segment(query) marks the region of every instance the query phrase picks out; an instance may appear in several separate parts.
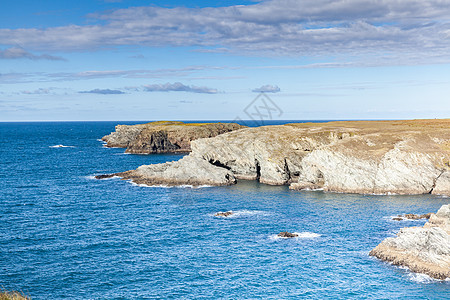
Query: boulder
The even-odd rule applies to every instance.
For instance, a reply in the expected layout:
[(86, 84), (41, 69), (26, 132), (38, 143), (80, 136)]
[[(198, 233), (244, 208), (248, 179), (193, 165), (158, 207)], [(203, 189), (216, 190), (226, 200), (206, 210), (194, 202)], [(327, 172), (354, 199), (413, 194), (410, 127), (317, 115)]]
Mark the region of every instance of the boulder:
[(298, 234), (294, 233), (286, 232), (281, 232), (276, 236), (283, 238), (293, 238), (298, 237)]
[(225, 212), (219, 212), (214, 215), (214, 216), (219, 217), (228, 217), (235, 214), (234, 213), (233, 211), (227, 211)]

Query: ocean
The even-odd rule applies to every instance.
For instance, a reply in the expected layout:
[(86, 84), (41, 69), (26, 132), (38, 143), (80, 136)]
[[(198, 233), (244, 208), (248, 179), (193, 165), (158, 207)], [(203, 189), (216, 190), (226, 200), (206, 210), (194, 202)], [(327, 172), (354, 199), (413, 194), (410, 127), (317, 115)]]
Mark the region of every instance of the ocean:
[[(425, 220), (395, 222), (390, 218), (399, 214), (436, 212), (442, 205), (450, 202), (449, 198), (430, 195), (406, 196), (384, 196), (292, 191), (284, 186), (270, 186), (251, 181), (241, 181), (235, 186), (223, 187), (183, 188), (143, 187), (119, 179), (95, 180), (94, 175), (130, 170), (144, 164), (158, 163), (180, 159), (184, 154), (124, 155), (124, 149), (105, 148), (99, 138), (113, 131), (116, 124), (134, 124), (138, 122), (38, 122), (34, 123), (0, 123), (0, 287), (9, 290), (21, 290), (34, 299), (450, 299), (450, 281), (438, 281), (380, 261), (367, 254), (386, 237), (394, 236), (402, 226), (423, 226)], [(281, 231), (298, 232), (299, 238), (285, 239), (275, 237)], [(215, 217), (216, 212), (235, 210), (235, 215), (229, 218)], [(281, 124), (294, 121), (272, 121), (265, 124)]]

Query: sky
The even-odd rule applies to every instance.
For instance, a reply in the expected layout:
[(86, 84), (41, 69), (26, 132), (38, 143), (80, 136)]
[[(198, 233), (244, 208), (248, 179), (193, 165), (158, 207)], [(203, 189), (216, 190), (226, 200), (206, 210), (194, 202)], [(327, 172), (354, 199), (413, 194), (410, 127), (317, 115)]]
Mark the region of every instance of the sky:
[(72, 1), (50, 0), (0, 0), (0, 121), (179, 120), (228, 120), (257, 118), (291, 120), (415, 119), (420, 118), (450, 118), (450, 0), (324, 0), (208, 1), (84, 0)]

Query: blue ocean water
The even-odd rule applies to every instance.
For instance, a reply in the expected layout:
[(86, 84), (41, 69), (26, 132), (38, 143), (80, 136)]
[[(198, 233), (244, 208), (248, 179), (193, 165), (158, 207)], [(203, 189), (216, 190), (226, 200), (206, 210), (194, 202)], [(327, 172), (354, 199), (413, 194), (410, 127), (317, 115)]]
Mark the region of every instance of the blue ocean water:
[[(291, 191), (286, 187), (269, 186), (250, 181), (240, 181), (236, 186), (200, 188), (153, 188), (136, 186), (121, 180), (94, 180), (93, 175), (129, 170), (141, 165), (180, 159), (183, 155), (125, 155), (123, 149), (104, 148), (98, 139), (112, 131), (117, 122), (69, 122), (65, 123), (0, 123), (0, 285), (6, 289), (22, 290), (35, 299), (318, 299), (449, 299), (450, 282), (440, 282), (390, 265), (368, 256), (368, 252), (386, 237), (392, 236), (403, 226), (422, 226), (424, 221), (392, 221), (389, 217), (397, 214), (434, 212), (450, 199), (431, 195), (409, 196), (380, 196)], [(280, 240), (274, 236), (281, 231), (300, 232), (301, 238)], [(236, 210), (238, 215), (230, 218), (214, 218), (214, 212)], [(50, 147), (60, 144), (73, 147)]]

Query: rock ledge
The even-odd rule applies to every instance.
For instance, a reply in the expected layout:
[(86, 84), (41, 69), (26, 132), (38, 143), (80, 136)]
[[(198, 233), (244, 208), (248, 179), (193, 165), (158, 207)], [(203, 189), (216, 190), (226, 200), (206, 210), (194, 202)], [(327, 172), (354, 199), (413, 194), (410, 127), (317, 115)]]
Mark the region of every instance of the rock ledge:
[(418, 227), (402, 228), (395, 238), (387, 238), (368, 254), (398, 266), (404, 266), (409, 268), (413, 272), (426, 274), (435, 279), (444, 280), (450, 277), (450, 204), (442, 206), (436, 214), (431, 214), (429, 221), (422, 227)]

